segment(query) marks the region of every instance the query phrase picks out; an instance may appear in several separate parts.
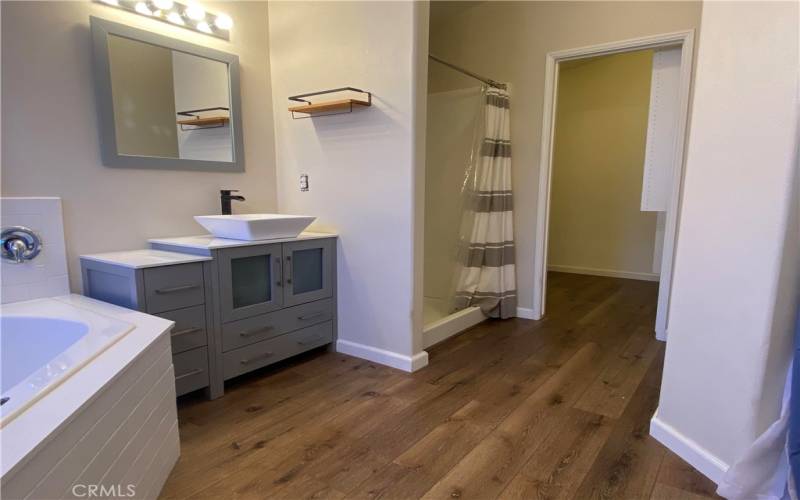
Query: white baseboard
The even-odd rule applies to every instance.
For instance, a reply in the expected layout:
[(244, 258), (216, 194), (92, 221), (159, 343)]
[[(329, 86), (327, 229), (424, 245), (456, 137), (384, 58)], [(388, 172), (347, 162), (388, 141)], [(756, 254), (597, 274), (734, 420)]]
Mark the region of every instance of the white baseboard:
[(592, 268), (574, 266), (554, 265), (548, 265), (548, 271), (599, 276), (652, 281), (659, 281), (660, 277), (658, 273), (638, 272)]
[(650, 423), (650, 435), (714, 482), (719, 484), (729, 465), (695, 442), (668, 424), (660, 420), (657, 410)]
[(541, 319), (532, 308), (527, 308), (517, 307), (516, 312), (516, 317), (520, 318), (533, 320), (537, 320)]
[(428, 365), (428, 354), (425, 350), (412, 356), (403, 355), (395, 352), (382, 349), (350, 341), (339, 339), (336, 344), (336, 350), (339, 352), (402, 370), (408, 372), (414, 372)]
[(424, 326), (423, 333), (423, 349), (426, 349), (451, 337), (469, 328), (482, 322), (487, 319), (479, 307), (472, 306), (447, 316)]

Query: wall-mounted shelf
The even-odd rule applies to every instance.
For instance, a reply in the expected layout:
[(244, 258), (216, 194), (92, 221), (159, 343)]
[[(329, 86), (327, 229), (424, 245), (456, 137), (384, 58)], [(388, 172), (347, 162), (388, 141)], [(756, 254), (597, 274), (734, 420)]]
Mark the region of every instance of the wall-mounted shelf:
[(353, 106), (371, 106), (371, 102), (355, 99), (342, 99), (340, 100), (326, 101), (317, 103), (293, 106), (288, 108), (291, 112), (314, 114), (332, 111), (345, 110), (351, 111)]
[[(293, 118), (297, 119), (295, 113), (299, 113), (307, 115), (300, 118), (306, 118), (314, 116), (326, 116), (353, 112), (353, 108), (366, 107), (371, 106), (372, 97), (371, 93), (363, 90), (351, 87), (345, 87), (327, 90), (292, 96), (287, 99), (304, 103), (306, 104), (291, 106), (287, 109), (292, 113)], [(361, 93), (366, 95), (368, 99), (354, 99), (352, 98), (324, 101), (313, 103), (305, 98), (319, 95), (349, 91)]]
[[(216, 128), (223, 127), (230, 122), (230, 116), (201, 116), (196, 113), (212, 111), (229, 111), (228, 107), (214, 107), (212, 108), (207, 108), (177, 112), (178, 115), (190, 117), (187, 119), (177, 120), (177, 124), (181, 126), (181, 130), (194, 130), (208, 128)], [(189, 125), (192, 128), (184, 128)]]
[(182, 129), (184, 125), (190, 125), (195, 127), (210, 128), (221, 127), (226, 125), (230, 121), (230, 117), (224, 116), (226, 117), (207, 117), (182, 120), (178, 120), (177, 124), (181, 125)]

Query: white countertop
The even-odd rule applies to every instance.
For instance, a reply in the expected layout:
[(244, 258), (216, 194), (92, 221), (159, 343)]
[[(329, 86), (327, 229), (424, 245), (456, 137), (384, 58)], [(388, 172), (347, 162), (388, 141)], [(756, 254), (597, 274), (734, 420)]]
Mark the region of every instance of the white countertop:
[(113, 264), (135, 269), (155, 267), (185, 263), (205, 261), (211, 260), (211, 257), (159, 250), (147, 249), (123, 251), (83, 255), (80, 258), (104, 263)]
[(306, 231), (293, 238), (285, 238), (261, 240), (252, 240), (254, 241), (217, 238), (211, 235), (206, 235), (170, 238), (157, 238), (148, 240), (149, 243), (205, 250), (211, 250), (223, 248), (248, 246), (306, 240), (329, 238), (334, 238), (338, 236), (336, 233), (326, 233), (310, 232)]
[[(60, 427), (67, 424), (72, 415), (91, 403), (94, 396), (161, 336), (167, 334), (174, 323), (168, 320), (127, 309), (75, 294), (51, 298), (80, 309), (87, 309), (95, 313), (111, 317), (134, 325), (135, 329), (123, 337), (89, 363), (64, 380), (56, 389), (45, 395), (29, 408), (6, 424), (0, 431), (1, 449), (0, 476), (5, 476), (32, 456), (34, 451), (42, 448)], [(3, 313), (13, 314), (18, 305), (24, 306), (25, 302), (3, 304)]]

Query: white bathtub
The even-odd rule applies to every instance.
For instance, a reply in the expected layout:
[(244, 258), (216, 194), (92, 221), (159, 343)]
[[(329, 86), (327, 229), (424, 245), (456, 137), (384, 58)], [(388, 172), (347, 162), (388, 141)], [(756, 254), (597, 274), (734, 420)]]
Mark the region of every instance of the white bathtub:
[(0, 356), (2, 360), (2, 398), (10, 398), (3, 404), (0, 431), (0, 494), (7, 499), (71, 498), (86, 497), (85, 491), (104, 491), (135, 498), (156, 498), (179, 455), (179, 445), (174, 382), (169, 333), (173, 322), (76, 295), (7, 304), (0, 306)]
[(133, 329), (133, 324), (53, 299), (39, 299), (0, 306), (0, 366), (2, 370), (0, 377), (0, 429), (24, 410)]

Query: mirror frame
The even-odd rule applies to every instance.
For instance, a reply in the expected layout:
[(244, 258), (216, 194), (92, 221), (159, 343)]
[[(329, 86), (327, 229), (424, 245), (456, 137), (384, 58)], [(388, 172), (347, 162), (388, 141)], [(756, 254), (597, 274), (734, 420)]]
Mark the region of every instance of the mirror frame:
[[(175, 170), (193, 170), (223, 172), (244, 172), (244, 150), (242, 132), (239, 60), (238, 56), (103, 19), (90, 16), (90, 20), (93, 50), (95, 91), (98, 117), (102, 163), (109, 167)], [(230, 110), (230, 121), (233, 161), (229, 162), (145, 156), (138, 156), (119, 154), (117, 146), (109, 60), (108, 35), (114, 35), (225, 63), (228, 67)]]

